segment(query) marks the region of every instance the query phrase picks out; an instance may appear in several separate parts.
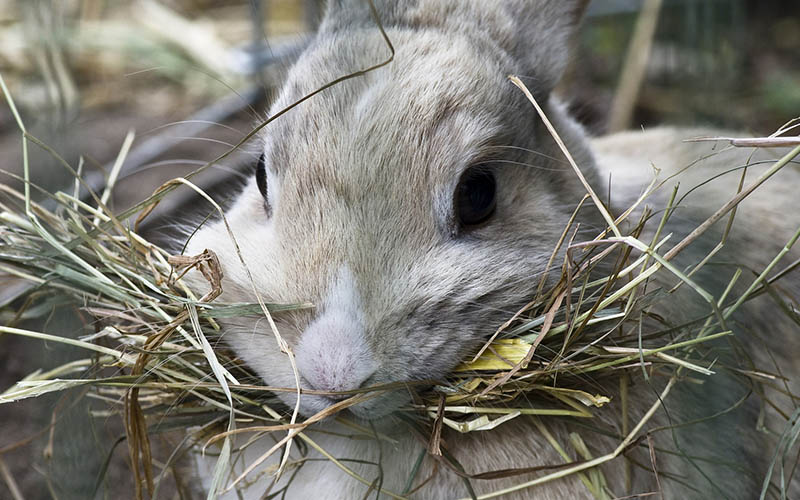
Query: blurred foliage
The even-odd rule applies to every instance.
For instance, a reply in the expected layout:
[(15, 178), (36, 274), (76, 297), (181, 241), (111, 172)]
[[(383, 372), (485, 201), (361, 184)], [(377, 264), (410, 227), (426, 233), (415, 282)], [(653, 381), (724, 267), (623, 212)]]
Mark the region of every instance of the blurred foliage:
[[(708, 125), (768, 134), (790, 119), (800, 115), (797, 94), (800, 87), (800, 2), (781, 0), (665, 0), (648, 65), (647, 76), (640, 94), (632, 127), (661, 124)], [(602, 132), (615, 87), (617, 83), (641, 1), (594, 0), (589, 12), (597, 14), (588, 19), (579, 42), (577, 55), (564, 93), (573, 97), (573, 108), (594, 131)]]

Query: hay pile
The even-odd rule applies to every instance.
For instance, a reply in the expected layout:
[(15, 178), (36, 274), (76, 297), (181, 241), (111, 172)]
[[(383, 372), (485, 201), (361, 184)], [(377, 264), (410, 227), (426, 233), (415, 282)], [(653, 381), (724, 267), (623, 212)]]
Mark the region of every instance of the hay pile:
[[(113, 182), (87, 202), (80, 200), (81, 165), (73, 168), (46, 145), (27, 133), (1, 76), (0, 83), (20, 128), (24, 149), (34, 145), (48, 151), (75, 176), (74, 192), (40, 193), (28, 180), (29, 165), (23, 165), (25, 189), (22, 193), (0, 183), (0, 273), (25, 285), (12, 301), (2, 304), (0, 333), (79, 347), (86, 351), (86, 357), (47, 371), (32, 369), (30, 375), (0, 394), (0, 404), (83, 386), (89, 396), (108, 403), (106, 410), (94, 412), (97, 418), (120, 417), (124, 422), (138, 498), (147, 490), (153, 497), (172, 463), (188, 450), (214, 442), (220, 446), (214, 486), (228, 485), (233, 435), (255, 425), (284, 445), (296, 438), (336, 461), (302, 431), (307, 426), (390, 387), (365, 388), (306, 421), (279, 405), (271, 394), (297, 389), (259, 386), (253, 373), (222, 346), (213, 346), (221, 331), (218, 321), (230, 316), (281, 314), (310, 304), (221, 304), (215, 300), (220, 294), (220, 265), (211, 251), (197, 256), (173, 255), (137, 234), (137, 223), (178, 184), (198, 189), (186, 178), (174, 180), (130, 210), (116, 215), (107, 208)], [(474, 358), (466, 359), (446, 380), (420, 385), (417, 399), (408, 410), (427, 419), (431, 453), (441, 453), (439, 438), (443, 425), (464, 432), (488, 430), (521, 415), (537, 415), (541, 423), (554, 416), (589, 420), (610, 398), (598, 392), (586, 380), (615, 377), (625, 383), (624, 374), (666, 377), (662, 400), (683, 372), (705, 377), (714, 373), (708, 362), (692, 354), (700, 345), (731, 334), (718, 326), (745, 301), (760, 292), (781, 253), (744, 294), (732, 300), (727, 296), (738, 276), (737, 272), (723, 296), (714, 297), (696, 285), (689, 276), (669, 263), (698, 233), (671, 247), (662, 229), (671, 215), (674, 196), (658, 217), (643, 209), (630, 235), (618, 229), (658, 186), (652, 185), (636, 205), (614, 219), (587, 185), (587, 198), (599, 208), (609, 227), (593, 241), (575, 242), (573, 220), (568, 224), (547, 268), (556, 280), (541, 279), (536, 296), (497, 330)], [(669, 294), (644, 290), (646, 282), (658, 273), (669, 273), (706, 300), (713, 312), (705, 322), (690, 328), (692, 334), (675, 339), (667, 328), (647, 331), (621, 339), (611, 337), (615, 331), (639, 325), (641, 311)], [(94, 335), (72, 338), (16, 328), (21, 320), (39, 317), (62, 305), (74, 307), (96, 327)], [(616, 457), (631, 443), (662, 402), (659, 398), (641, 420), (621, 426), (628, 431), (615, 451), (545, 475), (540, 481), (580, 472)], [(181, 429), (186, 437), (155, 476), (150, 441), (152, 434), (171, 427)], [(207, 292), (199, 297), (183, 283), (182, 276), (191, 268), (199, 269), (208, 282)], [(726, 216), (750, 191), (732, 195), (732, 199), (707, 224)], [(800, 153), (798, 147), (759, 178), (753, 189)], [(38, 196), (50, 200), (51, 209), (34, 201)], [(642, 242), (645, 225), (654, 237)], [(343, 463), (335, 461), (347, 474), (356, 474)], [(556, 261), (566, 247), (566, 261)], [(115, 165), (124, 162), (124, 149)]]

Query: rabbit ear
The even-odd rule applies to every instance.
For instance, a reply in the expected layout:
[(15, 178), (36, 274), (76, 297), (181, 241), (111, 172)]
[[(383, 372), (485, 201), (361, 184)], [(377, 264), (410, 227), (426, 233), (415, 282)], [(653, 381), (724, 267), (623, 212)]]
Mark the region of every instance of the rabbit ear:
[[(384, 27), (400, 26), (406, 29), (434, 29), (461, 34), (468, 33), (490, 38), (517, 62), (517, 67), (508, 70), (535, 79), (531, 89), (535, 94), (547, 94), (559, 81), (568, 63), (571, 38), (576, 31), (589, 0), (371, 0)], [(376, 25), (368, 0), (328, 0), (326, 12), (319, 30), (331, 32)]]
[(530, 89), (535, 93), (543, 95), (549, 93), (561, 79), (569, 61), (573, 37), (579, 26), (589, 0), (514, 0), (501, 2), (502, 7), (514, 23), (514, 39), (506, 48), (520, 64), (521, 76), (532, 78), (535, 86)]

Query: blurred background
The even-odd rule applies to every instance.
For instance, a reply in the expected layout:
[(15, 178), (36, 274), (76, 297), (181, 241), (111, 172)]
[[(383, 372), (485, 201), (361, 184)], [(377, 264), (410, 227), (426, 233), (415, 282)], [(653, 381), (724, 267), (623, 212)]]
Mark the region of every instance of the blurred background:
[[(191, 171), (234, 146), (264, 114), (271, 95), (292, 58), (302, 49), (318, 22), (323, 3), (316, 0), (0, 0), (0, 71), (30, 133), (55, 150), (75, 168), (79, 163), (90, 186), (101, 190), (129, 131), (134, 137), (114, 190), (113, 205), (121, 211), (147, 196), (163, 182)], [(800, 114), (800, 2), (795, 0), (594, 0), (590, 5), (569, 70), (558, 91), (569, 101), (571, 110), (593, 134), (663, 124), (717, 126), (763, 137)], [(87, 498), (118, 434), (88, 424), (90, 404), (76, 403), (77, 392), (0, 407), (0, 498)], [(39, 342), (0, 336), (0, 392), (30, 372), (32, 368), (58, 365), (79, 354)], [(0, 183), (19, 187), (22, 162), (21, 135), (5, 99), (0, 99)], [(252, 144), (207, 171), (196, 181), (226, 198), (237, 173), (252, 168)], [(49, 191), (71, 187), (71, 176), (47, 151), (31, 146), (32, 181)], [(152, 239), (170, 234), (171, 215), (192, 200), (179, 190), (162, 205), (144, 229)], [(43, 329), (60, 334), (81, 335), (88, 326), (55, 310)], [(96, 496), (129, 498), (125, 475), (111, 474)], [(11, 286), (0, 277), (0, 307), (12, 300)], [(75, 432), (50, 434), (51, 421)], [(117, 459), (124, 460), (124, 446), (119, 446)]]

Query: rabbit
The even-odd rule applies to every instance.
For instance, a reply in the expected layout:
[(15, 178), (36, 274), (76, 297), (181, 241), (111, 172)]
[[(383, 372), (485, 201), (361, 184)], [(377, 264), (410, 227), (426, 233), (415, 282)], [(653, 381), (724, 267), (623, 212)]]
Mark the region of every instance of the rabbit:
[[(510, 83), (508, 75), (521, 76), (596, 193), (610, 194), (609, 206), (624, 209), (635, 202), (658, 168), (663, 179), (711, 151), (708, 144), (682, 141), (709, 131), (663, 128), (590, 139), (553, 91), (570, 59), (568, 48), (588, 2), (583, 0), (374, 0), (376, 14), (395, 50), (392, 62), (330, 87), (287, 112), (263, 130), (255, 173), (220, 219), (206, 223), (188, 239), (186, 254), (214, 251), (223, 269), (221, 302), (256, 302), (255, 291), (269, 303), (313, 303), (315, 308), (274, 315), (275, 327), (293, 354), (302, 389), (335, 392), (386, 384), (443, 379), (532, 297), (559, 237), (587, 191), (524, 94)], [(563, 464), (565, 460), (530, 419), (521, 416), (490, 431), (461, 434), (444, 427), (441, 445), (464, 467), (461, 474), (430, 454), (423, 459), (412, 485), (431, 479), (412, 493), (405, 485), (428, 442), (400, 424), (397, 411), (412, 402), (411, 390), (387, 391), (348, 408), (346, 414), (381, 437), (369, 439), (333, 418), (321, 420), (305, 431), (326, 451), (373, 484), (364, 484), (328, 460), (312, 460), (282, 473), (272, 491), (288, 485), (285, 498), (352, 499), (389, 492), (409, 498), (437, 499), (481, 496), (543, 475), (542, 471), (493, 479), (472, 479), (470, 493), (462, 474)], [(742, 405), (712, 421), (653, 435), (657, 446), (671, 449), (652, 460), (646, 444), (622, 456), (601, 466), (608, 490), (617, 496), (661, 492), (665, 498), (757, 498), (775, 441), (758, 430), (759, 404), (749, 397)], [(272, 115), (334, 79), (385, 61), (391, 54), (366, 0), (329, 0), (316, 37), (294, 63), (271, 109)], [(798, 211), (789, 209), (800, 174), (790, 165), (782, 182), (769, 182), (743, 205), (724, 255), (753, 269), (762, 269), (800, 224)], [(222, 339), (268, 386), (294, 388), (295, 370), (264, 316), (224, 319)], [(651, 422), (653, 427), (699, 419), (732, 405), (745, 391), (733, 375), (718, 374), (701, 384), (680, 383)], [(800, 336), (778, 335), (798, 328), (760, 297), (742, 322), (768, 336), (772, 356), (790, 379)], [(731, 173), (689, 197), (668, 227), (680, 239), (735, 192), (738, 176)], [(509, 493), (501, 498), (592, 498), (593, 494), (576, 474)], [(614, 449), (620, 438), (586, 431), (571, 419), (548, 419), (548, 431), (562, 444), (577, 429), (594, 457)], [(751, 151), (730, 151), (711, 157), (687, 173), (689, 186), (742, 162)], [(629, 393), (631, 414), (640, 416), (656, 401), (663, 382), (637, 380)], [(598, 381), (612, 400), (596, 417), (619, 433), (619, 384)], [(579, 237), (589, 241), (607, 226), (597, 210), (589, 206), (579, 211)], [(308, 418), (341, 400), (336, 395), (302, 394), (298, 414)], [(684, 286), (673, 312), (688, 320), (708, 306)], [(675, 262), (696, 262), (720, 240), (717, 226)], [(703, 271), (696, 278), (711, 291), (722, 291), (731, 277)], [(242, 452), (251, 462), (275, 443), (265, 438)], [(259, 499), (274, 479), (262, 475), (246, 492)], [(288, 415), (298, 402), (295, 392), (280, 392)], [(209, 285), (196, 275), (193, 286), (206, 290)], [(655, 196), (653, 206), (666, 202), (668, 192)], [(210, 477), (209, 462), (200, 461), (204, 476)], [(274, 473), (280, 452), (268, 461)], [(797, 278), (785, 285), (798, 291)], [(679, 454), (701, 458), (687, 462)], [(323, 458), (311, 449), (308, 458)]]

